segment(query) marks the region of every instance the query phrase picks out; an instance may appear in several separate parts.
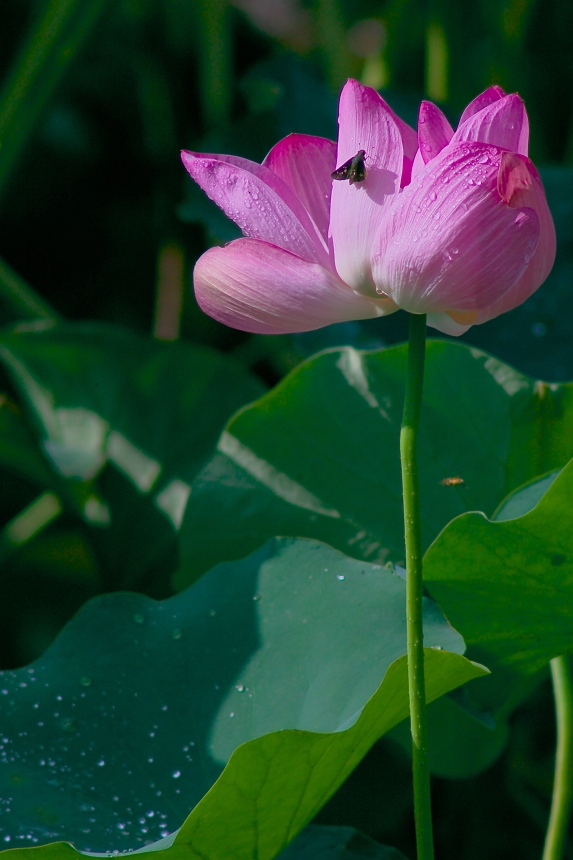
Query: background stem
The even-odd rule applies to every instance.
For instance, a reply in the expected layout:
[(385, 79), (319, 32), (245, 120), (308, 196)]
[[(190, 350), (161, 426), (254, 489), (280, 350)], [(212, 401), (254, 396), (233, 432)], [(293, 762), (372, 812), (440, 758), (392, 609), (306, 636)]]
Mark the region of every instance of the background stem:
[(409, 315), (409, 343), (405, 398), (400, 440), (403, 493), (407, 578), (406, 593), (408, 670), (413, 762), (413, 783), (417, 852), (418, 860), (434, 860), (433, 846), (425, 694), (422, 607), (422, 556), (418, 476), (416, 446), (423, 387), (426, 329), (426, 315)]
[(573, 798), (573, 685), (567, 659), (564, 655), (553, 659), (550, 662), (556, 710), (557, 736), (556, 763), (550, 818), (544, 847), (543, 860), (562, 860)]

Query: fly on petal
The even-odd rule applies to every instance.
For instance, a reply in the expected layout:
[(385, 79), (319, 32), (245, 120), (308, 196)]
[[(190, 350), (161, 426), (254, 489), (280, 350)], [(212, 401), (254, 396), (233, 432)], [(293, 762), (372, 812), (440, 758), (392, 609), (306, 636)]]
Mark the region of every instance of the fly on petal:
[(365, 181), (366, 176), (365, 163), (365, 150), (360, 149), (357, 154), (348, 160), (331, 174), (331, 179), (341, 181), (348, 180), (350, 185)]

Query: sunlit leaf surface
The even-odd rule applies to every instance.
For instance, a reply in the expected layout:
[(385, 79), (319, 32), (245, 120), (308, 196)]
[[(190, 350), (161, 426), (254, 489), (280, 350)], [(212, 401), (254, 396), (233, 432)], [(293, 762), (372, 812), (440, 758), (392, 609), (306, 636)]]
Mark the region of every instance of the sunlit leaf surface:
[[(297, 368), (266, 396), (234, 417), (219, 440), (218, 451), (196, 478), (182, 525), (182, 564), (175, 581), (180, 588), (217, 561), (246, 554), (274, 534), (303, 535), (320, 539), (355, 557), (383, 563), (388, 560), (404, 562), (399, 452), (399, 431), (403, 399), (406, 346), (399, 346), (380, 351), (361, 352), (348, 348), (325, 351)], [(573, 384), (550, 385), (536, 382), (486, 354), (458, 343), (430, 341), (428, 345), (419, 449), (423, 541), (427, 547), (449, 521), (467, 510), (481, 510), (490, 515), (509, 492), (533, 477), (564, 465), (573, 454)]]

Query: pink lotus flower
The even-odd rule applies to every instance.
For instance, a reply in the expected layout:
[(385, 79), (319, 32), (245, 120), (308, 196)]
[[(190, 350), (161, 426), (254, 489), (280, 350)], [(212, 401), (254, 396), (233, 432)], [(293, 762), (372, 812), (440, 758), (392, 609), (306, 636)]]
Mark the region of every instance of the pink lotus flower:
[[(429, 325), (455, 336), (522, 303), (540, 286), (550, 272), (555, 256), (555, 231), (539, 175), (527, 155), (529, 128), (524, 104), (518, 95), (505, 95), (499, 87), (490, 87), (466, 108), (455, 133), (440, 109), (428, 101), (421, 104), (418, 134), (401, 120), (375, 91), (349, 79), (341, 94), (338, 144), (322, 138), (292, 133), (273, 147), (261, 165), (235, 156), (182, 152), (182, 159), (190, 175), (241, 229), (246, 237), (206, 251), (195, 265), (194, 282), (197, 300), (205, 312), (231, 327), (266, 334), (306, 331), (341, 321), (381, 316), (402, 308), (414, 313), (427, 313)], [(358, 171), (353, 174), (344, 164), (357, 156)], [(330, 175), (337, 169), (349, 178), (334, 182)]]

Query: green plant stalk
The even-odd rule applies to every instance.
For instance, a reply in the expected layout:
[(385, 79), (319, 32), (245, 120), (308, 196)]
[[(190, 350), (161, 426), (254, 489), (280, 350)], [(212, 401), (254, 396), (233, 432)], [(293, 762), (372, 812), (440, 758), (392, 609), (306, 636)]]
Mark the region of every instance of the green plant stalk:
[(409, 342), (405, 399), (400, 438), (406, 554), (406, 594), (407, 640), (409, 695), (413, 762), (413, 785), (417, 856), (417, 860), (433, 860), (434, 855), (433, 846), (427, 728), (424, 664), (422, 606), (423, 589), (422, 580), (422, 554), (420, 512), (417, 459), (417, 437), (423, 390), (426, 330), (426, 316), (409, 314)]
[(555, 772), (550, 816), (543, 854), (543, 860), (562, 860), (564, 851), (573, 798), (573, 683), (566, 655), (551, 659), (550, 664), (556, 709), (557, 741)]
[(318, 47), (322, 54), (324, 70), (331, 88), (334, 92), (338, 92), (351, 74), (351, 65), (348, 46), (347, 30), (344, 24), (339, 0), (317, 0), (315, 7), (315, 28), (317, 36)]
[(109, 0), (50, 0), (43, 15), (33, 28), (20, 53), (17, 57), (0, 93), (0, 197), (3, 195), (24, 148), (66, 71), (95, 25)]

